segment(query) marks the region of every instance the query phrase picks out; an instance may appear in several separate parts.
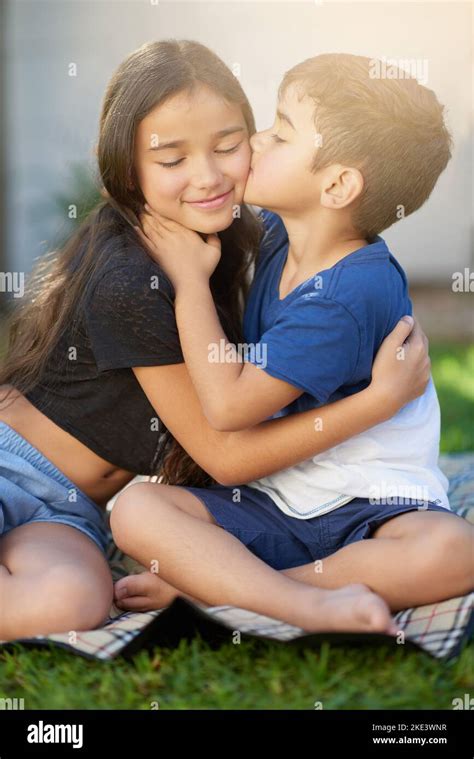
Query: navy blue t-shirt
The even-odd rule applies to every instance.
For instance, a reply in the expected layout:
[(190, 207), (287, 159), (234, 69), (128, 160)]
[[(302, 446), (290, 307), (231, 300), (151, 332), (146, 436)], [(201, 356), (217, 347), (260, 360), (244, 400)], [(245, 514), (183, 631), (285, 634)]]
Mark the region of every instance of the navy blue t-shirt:
[(303, 395), (273, 416), (279, 416), (316, 407), (360, 391), (370, 383), (373, 360), (382, 341), (392, 330), (403, 315), (412, 314), (412, 305), (408, 295), (406, 275), (380, 236), (376, 236), (370, 244), (349, 254), (331, 267), (316, 273), (280, 300), (279, 285), (288, 252), (288, 236), (282, 220), (277, 214), (264, 209), (260, 213), (265, 228), (254, 278), (246, 304), (244, 319), (245, 342), (255, 345), (249, 359), (270, 375), (303, 390)]

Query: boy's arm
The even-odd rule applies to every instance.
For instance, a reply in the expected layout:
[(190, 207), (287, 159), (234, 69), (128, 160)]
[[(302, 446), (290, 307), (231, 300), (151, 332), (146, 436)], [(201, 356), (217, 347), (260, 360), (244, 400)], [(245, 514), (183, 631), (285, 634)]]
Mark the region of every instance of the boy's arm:
[(219, 260), (221, 243), (217, 235), (207, 235), (206, 242), (195, 232), (145, 206), (147, 213), (141, 217), (143, 229), (135, 228), (150, 254), (164, 269), (176, 288), (175, 311), (183, 354), (205, 416), (216, 430), (235, 431), (252, 427), (286, 406), (306, 391), (315, 397), (320, 404), (326, 402), (333, 392), (353, 377), (360, 346), (360, 328), (354, 317), (340, 304), (320, 298), (312, 298), (319, 293), (308, 293), (287, 306), (273, 324), (260, 338), (257, 347), (269, 354), (269, 362), (256, 367), (255, 355), (243, 363), (227, 341), (218, 317), (209, 284), (209, 279)]
[(270, 375), (254, 364), (243, 361), (233, 345), (229, 343), (220, 323), (208, 282), (204, 277), (180, 283), (176, 290), (175, 311), (183, 355), (205, 415), (212, 427), (222, 431), (232, 431), (245, 429), (261, 422), (299, 397), (303, 390)]
[[(200, 466), (222, 484), (229, 485), (247, 482), (293, 466), (389, 418), (403, 406), (423, 393), (430, 376), (430, 366), (426, 339), (417, 323), (410, 335), (411, 327), (402, 319), (383, 342), (377, 354), (373, 367), (371, 383), (366, 389), (325, 406), (267, 421), (246, 430), (226, 433), (214, 430), (203, 416), (202, 409), (185, 363), (159, 366), (132, 367), (137, 379), (158, 415), (174, 437)], [(402, 344), (406, 350), (400, 354)]]

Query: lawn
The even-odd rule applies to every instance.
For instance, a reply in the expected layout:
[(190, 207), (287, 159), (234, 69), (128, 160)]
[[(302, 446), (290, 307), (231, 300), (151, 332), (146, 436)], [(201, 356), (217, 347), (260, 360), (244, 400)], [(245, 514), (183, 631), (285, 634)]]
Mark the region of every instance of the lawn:
[[(298, 649), (258, 640), (245, 641), (238, 645), (229, 642), (214, 651), (199, 638), (190, 642), (183, 641), (175, 650), (157, 646), (151, 654), (141, 652), (130, 662), (94, 663), (53, 647), (31, 651), (18, 645), (11, 651), (0, 650), (0, 697), (23, 697), (25, 709), (155, 709), (157, 701), (160, 709), (282, 709), (313, 710), (317, 701), (325, 709), (452, 709), (452, 699), (474, 691), (474, 643), (469, 644), (457, 661), (443, 664), (422, 653), (407, 650), (401, 645), (396, 651), (384, 646), (372, 649), (325, 644), (318, 650)], [(474, 450), (474, 347), (430, 343), (430, 350), (434, 377), (442, 412), (442, 452)]]

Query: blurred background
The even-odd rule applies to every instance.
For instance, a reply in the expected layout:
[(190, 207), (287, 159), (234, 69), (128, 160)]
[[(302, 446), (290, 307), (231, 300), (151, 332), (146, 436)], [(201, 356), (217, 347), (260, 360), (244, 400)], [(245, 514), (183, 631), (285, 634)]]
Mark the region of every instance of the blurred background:
[(144, 0), (4, 0), (0, 4), (0, 294), (0, 355), (7, 342), (2, 318), (15, 300), (11, 279), (22, 272), (26, 277), (36, 259), (66, 238), (75, 222), (68, 218), (68, 207), (75, 203), (83, 215), (98, 199), (94, 154), (100, 108), (105, 86), (116, 67), (128, 53), (149, 40), (167, 38), (194, 39), (211, 47), (238, 75), (254, 110), (258, 130), (267, 127), (273, 119), (277, 87), (285, 71), (303, 59), (324, 52), (348, 52), (386, 60), (413, 61), (428, 78), (422, 83), (434, 90), (446, 110), (448, 126), (454, 138), (454, 155), (426, 204), (420, 210), (382, 234), (408, 274), (414, 310), (430, 340), (430, 353), (443, 416), (442, 450), (474, 450), (474, 367), (472, 291), (474, 287), (473, 217), (473, 4), (468, 2), (346, 2), (309, 0), (285, 2)]

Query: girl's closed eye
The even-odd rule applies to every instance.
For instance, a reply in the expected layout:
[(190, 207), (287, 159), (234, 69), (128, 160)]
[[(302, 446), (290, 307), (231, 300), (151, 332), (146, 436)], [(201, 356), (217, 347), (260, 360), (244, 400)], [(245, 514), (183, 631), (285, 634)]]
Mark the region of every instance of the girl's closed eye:
[(184, 157), (173, 162), (166, 163), (164, 162), (158, 162), (157, 161), (158, 165), (170, 168), (178, 165), (184, 160)]
[[(223, 150), (216, 150), (215, 152), (219, 154), (227, 154), (235, 152), (240, 146), (243, 143), (241, 142), (231, 148)], [(157, 162), (162, 166), (170, 168), (179, 165), (185, 158), (181, 158), (176, 161), (167, 163), (161, 162)]]
[(221, 154), (226, 154), (231, 153), (235, 151), (239, 148), (243, 141), (241, 141), (241, 142), (234, 146), (228, 149), (221, 150), (217, 150), (214, 152)]
[(286, 141), (282, 139), (277, 135), (278, 134), (273, 133), (272, 132), (271, 137), (278, 143), (282, 143)]

